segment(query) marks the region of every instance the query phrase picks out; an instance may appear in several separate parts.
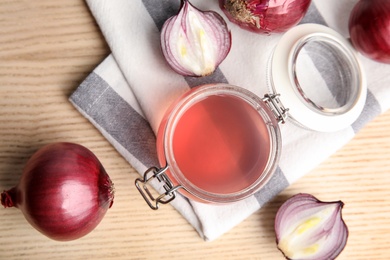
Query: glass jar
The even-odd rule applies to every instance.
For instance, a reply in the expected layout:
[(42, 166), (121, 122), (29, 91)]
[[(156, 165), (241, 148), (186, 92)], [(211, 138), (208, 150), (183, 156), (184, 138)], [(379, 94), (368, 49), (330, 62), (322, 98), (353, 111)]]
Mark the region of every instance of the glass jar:
[[(178, 192), (190, 199), (206, 203), (228, 203), (241, 200), (252, 195), (267, 183), (276, 169), (281, 151), (281, 137), (279, 124), (286, 122), (287, 116), (303, 127), (313, 130), (326, 132), (340, 130), (352, 124), (360, 114), (365, 103), (366, 88), (363, 70), (354, 50), (346, 40), (336, 32), (327, 27), (315, 24), (304, 24), (296, 27), (285, 33), (276, 47), (268, 65), (268, 84), (270, 92), (262, 98), (245, 89), (227, 84), (218, 83), (195, 87), (187, 92), (171, 105), (160, 124), (157, 136), (157, 151), (160, 167), (153, 167), (146, 171), (143, 177), (136, 180), (136, 187), (152, 209), (158, 209), (159, 204), (172, 202)], [(155, 196), (147, 185), (155, 179), (162, 183), (163, 191)], [(320, 61), (320, 66), (315, 70), (320, 74), (306, 73), (313, 55), (317, 56), (315, 60)], [(326, 77), (331, 79), (330, 83), (318, 88)]]

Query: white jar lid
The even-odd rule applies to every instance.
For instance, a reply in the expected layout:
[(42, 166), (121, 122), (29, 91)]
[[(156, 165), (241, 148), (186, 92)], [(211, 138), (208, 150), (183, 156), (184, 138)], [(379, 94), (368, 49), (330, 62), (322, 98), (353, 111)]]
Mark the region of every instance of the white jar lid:
[(280, 99), (284, 106), (289, 109), (288, 115), (300, 124), (312, 130), (323, 132), (334, 132), (350, 126), (360, 115), (364, 107), (367, 93), (366, 79), (363, 68), (357, 57), (357, 53), (346, 39), (335, 31), (325, 26), (317, 24), (303, 24), (293, 28), (283, 35), (275, 48), (269, 69), (272, 91), (280, 95)]

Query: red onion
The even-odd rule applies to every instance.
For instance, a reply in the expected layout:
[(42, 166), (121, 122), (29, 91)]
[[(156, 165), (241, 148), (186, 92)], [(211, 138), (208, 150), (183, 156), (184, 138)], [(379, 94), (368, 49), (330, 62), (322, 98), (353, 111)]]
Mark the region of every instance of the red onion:
[(53, 143), (45, 146), (38, 150), (28, 161), (23, 171), (19, 184), (15, 187), (1, 193), (1, 202), (4, 207), (16, 207), (20, 209), (29, 223), (40, 232), (52, 239), (62, 241), (74, 240), (87, 234), (99, 224), (108, 209), (112, 206), (114, 195), (112, 182), (101, 164), (94, 154), (86, 148), (80, 145), (71, 143)]
[(344, 204), (340, 201), (328, 202), (323, 202), (308, 194), (297, 194), (286, 201), (280, 208), (277, 213), (275, 221), (275, 226), (276, 240), (280, 251), (289, 259), (307, 259), (320, 260), (335, 259), (345, 247), (348, 236), (348, 230), (346, 225), (341, 216), (341, 211)]
[(169, 65), (178, 73), (185, 76), (205, 76), (213, 73), (218, 66), (226, 57), (230, 50), (231, 44), (231, 35), (225, 21), (218, 13), (211, 11), (202, 11), (196, 8), (186, 0), (184, 0), (178, 14), (168, 19), (162, 27), (161, 38), (162, 51)]
[(357, 50), (366, 56), (376, 61), (390, 64), (390, 0), (360, 0), (355, 6), (351, 13), (349, 21), (349, 31), (352, 43)]
[(220, 7), (224, 12), (230, 21), (238, 25), (243, 29), (257, 33), (263, 33), (267, 34), (284, 32), (299, 23), (306, 13), (312, 0), (272, 0), (274, 1), (266, 0), (219, 0)]

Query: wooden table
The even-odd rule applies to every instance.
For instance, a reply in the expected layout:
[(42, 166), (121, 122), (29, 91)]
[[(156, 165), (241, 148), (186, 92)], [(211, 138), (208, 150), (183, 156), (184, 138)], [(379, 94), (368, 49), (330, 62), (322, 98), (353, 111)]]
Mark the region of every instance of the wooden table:
[(68, 101), (69, 96), (89, 73), (109, 54), (109, 50), (99, 30), (84, 1), (78, 0), (54, 1), (0, 0), (0, 189), (5, 190), (17, 184), (24, 164), (35, 150), (47, 143), (62, 141), (76, 142), (90, 148), (101, 160), (116, 186), (116, 196), (114, 205), (97, 228), (84, 238), (70, 242), (59, 242), (53, 241), (40, 234), (28, 224), (19, 210), (14, 208), (0, 209), (0, 259), (283, 259), (274, 242), (273, 221), (278, 208), (286, 198), (299, 192), (309, 192), (324, 200), (343, 200), (345, 204), (343, 214), (350, 231), (348, 244), (338, 259), (390, 259), (390, 111), (378, 117), (368, 125), (346, 146), (312, 172), (286, 190), (263, 208), (214, 242), (204, 242), (187, 222), (169, 205), (156, 212), (150, 210), (139, 195), (133, 184), (138, 174), (116, 151), (109, 143)]

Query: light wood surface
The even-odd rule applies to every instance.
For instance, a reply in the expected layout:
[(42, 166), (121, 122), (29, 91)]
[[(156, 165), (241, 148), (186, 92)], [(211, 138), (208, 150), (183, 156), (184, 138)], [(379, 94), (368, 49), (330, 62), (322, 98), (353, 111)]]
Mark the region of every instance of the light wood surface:
[(0, 209), (0, 259), (284, 259), (274, 243), (273, 222), (277, 209), (287, 197), (300, 192), (311, 193), (323, 200), (344, 200), (343, 216), (350, 229), (348, 244), (338, 259), (390, 259), (390, 112), (385, 113), (366, 126), (351, 142), (312, 172), (283, 192), (267, 205), (214, 242), (204, 242), (187, 222), (169, 204), (156, 212), (149, 209), (139, 195), (133, 184), (138, 175), (94, 127), (74, 109), (67, 99), (87, 75), (109, 54), (109, 50), (99, 30), (84, 1), (78, 0), (56, 1), (0, 0), (0, 191), (17, 185), (24, 164), (34, 151), (45, 144), (60, 141), (67, 141), (79, 143), (91, 149), (102, 162), (116, 186), (116, 196), (114, 204), (98, 227), (93, 232), (81, 239), (70, 242), (59, 242), (53, 241), (40, 234), (28, 224), (19, 210), (14, 208)]

